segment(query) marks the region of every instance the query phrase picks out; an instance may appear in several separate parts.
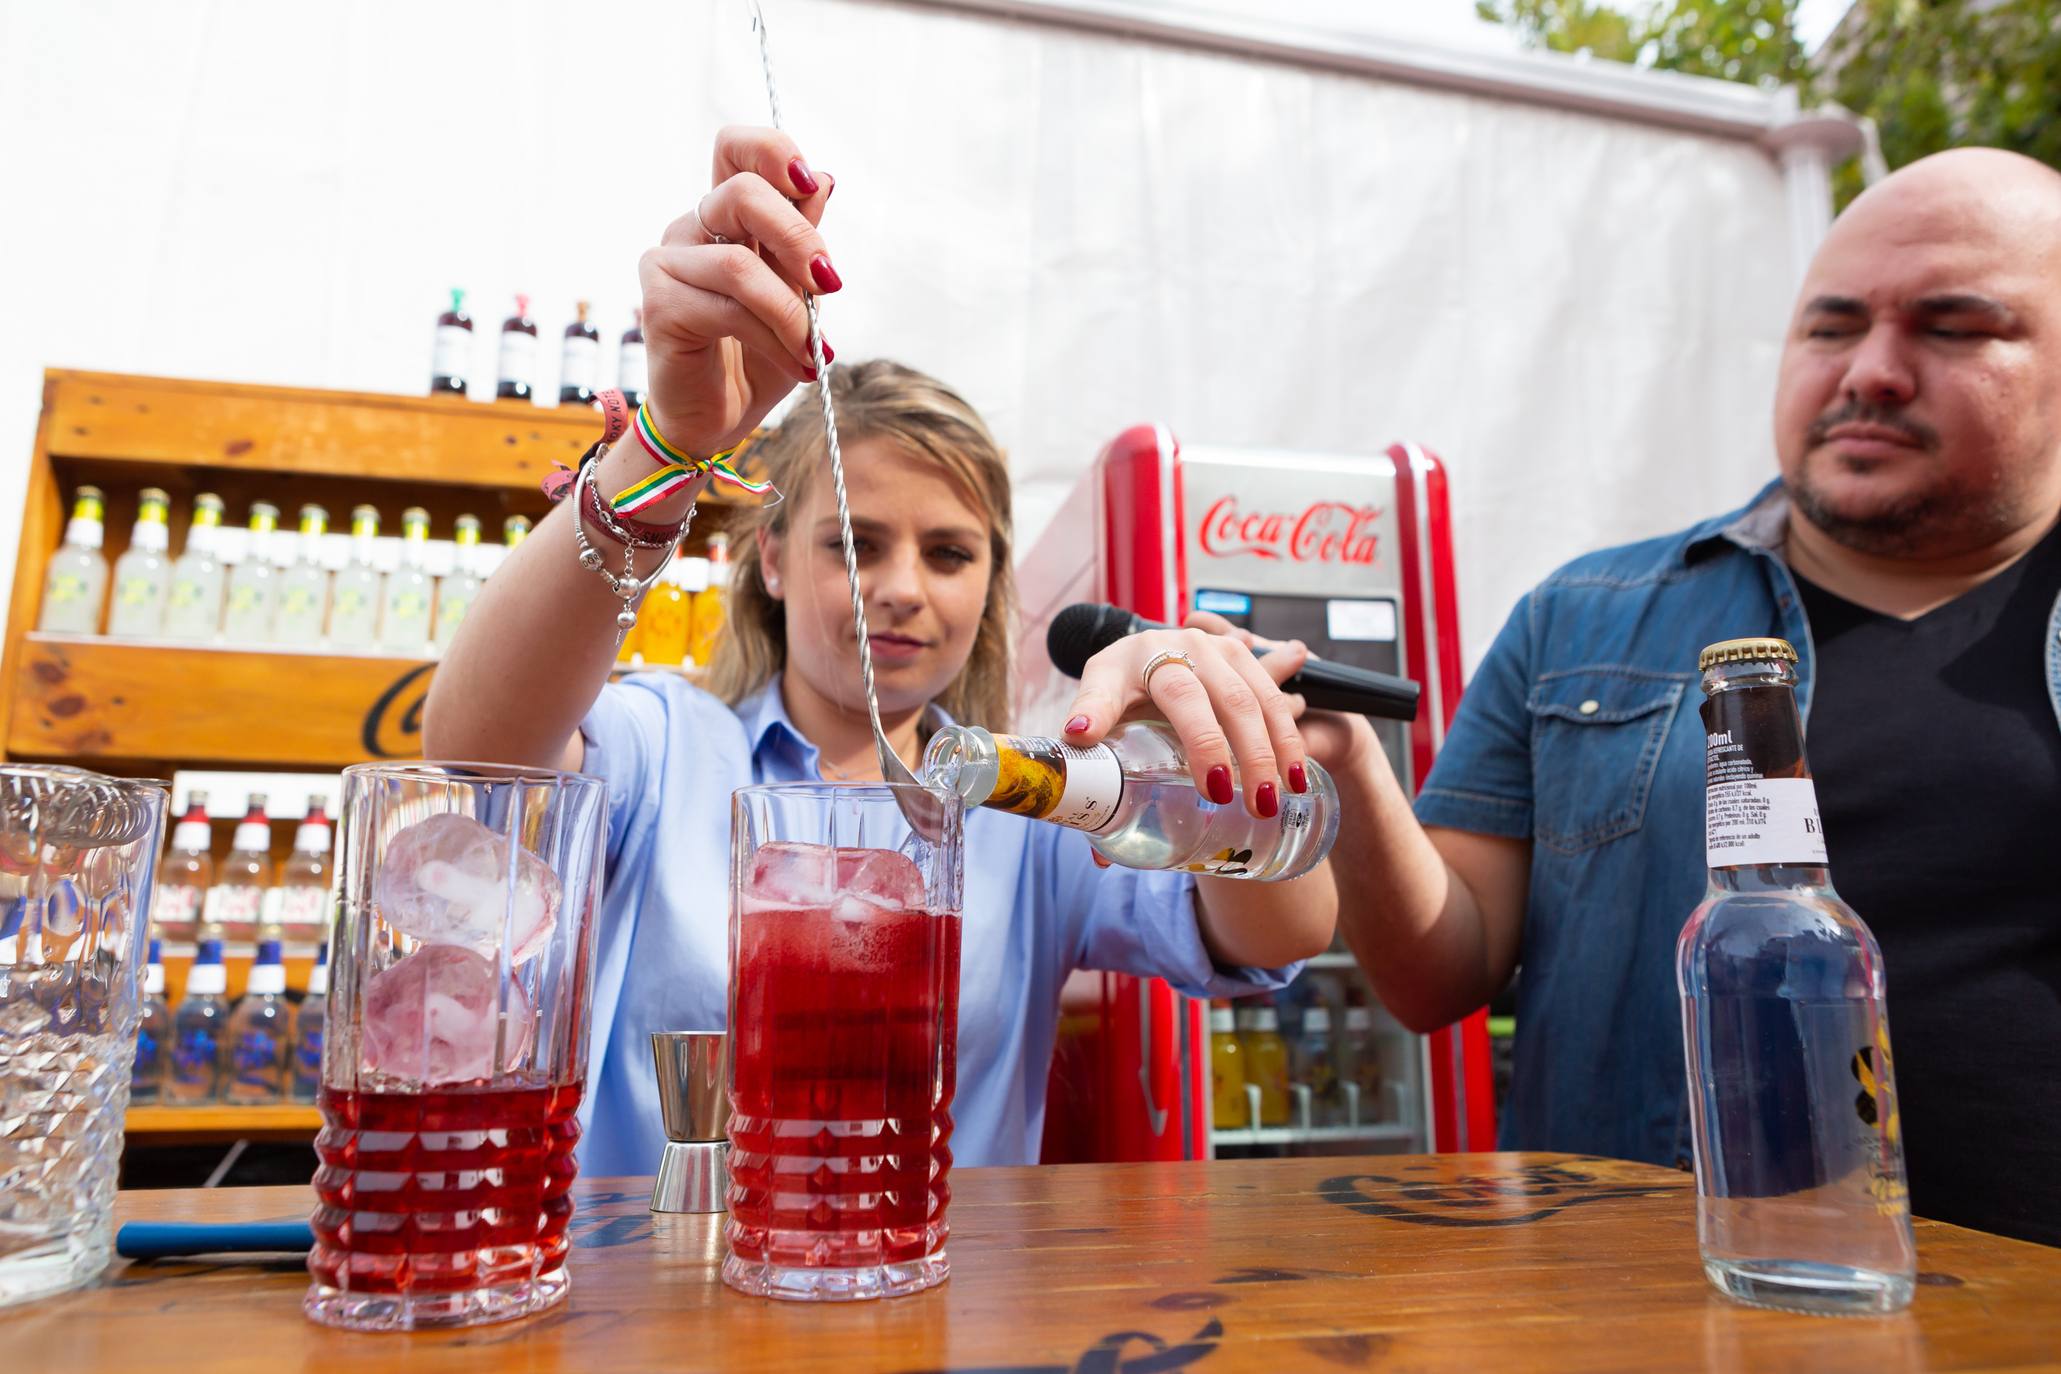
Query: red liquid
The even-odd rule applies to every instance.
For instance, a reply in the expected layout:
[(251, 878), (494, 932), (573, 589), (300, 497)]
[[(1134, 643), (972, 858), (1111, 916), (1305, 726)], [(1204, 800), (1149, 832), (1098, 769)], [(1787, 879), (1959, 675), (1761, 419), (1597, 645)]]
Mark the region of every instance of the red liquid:
[(826, 909), (757, 911), (740, 918), (731, 1038), (734, 1063), (729, 1240), (733, 1257), (785, 1267), (854, 1268), (919, 1260), (943, 1249), (948, 1232), (950, 1107), (955, 1087), (960, 918), (919, 911), (884, 912), (868, 919), (858, 940)]
[(324, 1125), (315, 1143), (320, 1163), (314, 1182), (319, 1201), (311, 1220), (316, 1237), (308, 1267), (318, 1283), (353, 1292), (406, 1295), (457, 1293), (530, 1279), (562, 1268), (567, 1249), (580, 1085), (560, 1087), (449, 1088), (410, 1094), (319, 1090)]

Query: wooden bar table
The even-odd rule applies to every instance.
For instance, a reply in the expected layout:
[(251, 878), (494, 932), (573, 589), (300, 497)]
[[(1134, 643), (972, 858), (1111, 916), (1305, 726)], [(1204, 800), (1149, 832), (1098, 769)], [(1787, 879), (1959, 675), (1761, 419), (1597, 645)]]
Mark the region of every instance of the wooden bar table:
[[(2032, 1370), (2061, 1363), (2061, 1251), (1919, 1221), (1920, 1288), (1909, 1312), (1890, 1318), (1814, 1318), (1737, 1306), (1709, 1289), (1697, 1257), (1692, 1180), (1671, 1170), (1584, 1157), (1505, 1154), (971, 1169), (954, 1175), (952, 1281), (923, 1295), (869, 1303), (798, 1305), (744, 1297), (721, 1286), (719, 1217), (649, 1214), (647, 1180), (582, 1181), (567, 1303), (534, 1319), (449, 1332), (380, 1336), (326, 1330), (300, 1316), (306, 1274), (299, 1261), (116, 1263), (100, 1287), (0, 1315), (6, 1369), (26, 1371), (495, 1371), (952, 1371), (956, 1374), (1167, 1374), (1171, 1371), (1651, 1371)], [(122, 1193), (121, 1219), (264, 1220), (304, 1216), (312, 1195), (302, 1188)]]

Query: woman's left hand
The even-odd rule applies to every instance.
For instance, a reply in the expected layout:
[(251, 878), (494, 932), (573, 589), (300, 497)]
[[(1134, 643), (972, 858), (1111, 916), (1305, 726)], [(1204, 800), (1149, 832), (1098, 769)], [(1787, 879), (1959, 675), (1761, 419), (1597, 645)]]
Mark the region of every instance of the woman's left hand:
[[(1233, 800), (1233, 765), (1242, 781), (1249, 812), (1265, 819), (1279, 814), (1280, 787), (1299, 793), (1307, 790), (1308, 747), (1298, 725), (1299, 703), (1282, 692), (1278, 684), (1302, 667), (1309, 653), (1299, 641), (1276, 647), (1262, 657), (1253, 653), (1254, 637), (1215, 615), (1199, 612), (1189, 616), (1180, 630), (1156, 630), (1130, 635), (1093, 656), (1085, 665), (1064, 738), (1070, 744), (1084, 747), (1100, 741), (1117, 724), (1134, 718), (1162, 718), (1177, 732), (1198, 788), (1220, 806)], [(1159, 654), (1180, 655), (1163, 660), (1146, 681), (1145, 671)]]

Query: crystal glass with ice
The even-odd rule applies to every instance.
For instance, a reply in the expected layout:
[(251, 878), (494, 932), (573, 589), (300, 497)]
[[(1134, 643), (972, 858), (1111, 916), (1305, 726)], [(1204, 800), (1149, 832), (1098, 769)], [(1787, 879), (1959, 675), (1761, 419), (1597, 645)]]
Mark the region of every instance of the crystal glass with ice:
[(98, 1276), (111, 1255), (112, 1212), (148, 946), (147, 913), (167, 798), (163, 784), (117, 780), (70, 767), (0, 765), (0, 1307), (80, 1286)]
[(945, 1280), (959, 970), (963, 807), (956, 795), (943, 797), (943, 836), (933, 844), (910, 830), (894, 784), (808, 784), (754, 785), (733, 794), (729, 1030), (732, 1057), (726, 1283), (750, 1294), (802, 1300), (864, 1299), (918, 1291)]
[(322, 1082), (308, 1316), (329, 1325), (379, 1331), (467, 1325), (533, 1314), (564, 1298), (578, 1108), (586, 1076), (594, 935), (606, 818), (603, 783), (589, 776), (472, 763), (368, 764), (345, 770)]

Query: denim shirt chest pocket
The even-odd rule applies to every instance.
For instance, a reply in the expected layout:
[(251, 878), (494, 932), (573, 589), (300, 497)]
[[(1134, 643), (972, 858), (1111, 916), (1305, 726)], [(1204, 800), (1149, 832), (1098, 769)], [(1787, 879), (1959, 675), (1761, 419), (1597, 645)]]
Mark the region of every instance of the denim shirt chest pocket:
[(1667, 736), (1693, 675), (1660, 673), (1618, 665), (1599, 665), (1548, 672), (1536, 680), (1526, 701), (1531, 718), (1536, 841), (1564, 854), (1582, 852), (1637, 831), (1643, 822), (1650, 790)]

